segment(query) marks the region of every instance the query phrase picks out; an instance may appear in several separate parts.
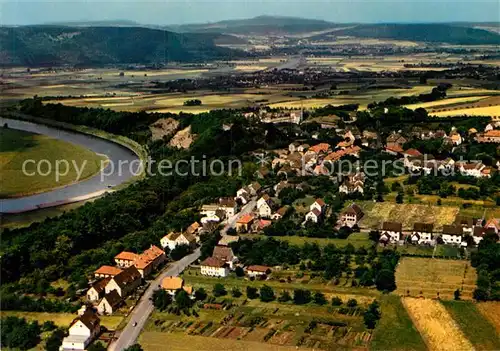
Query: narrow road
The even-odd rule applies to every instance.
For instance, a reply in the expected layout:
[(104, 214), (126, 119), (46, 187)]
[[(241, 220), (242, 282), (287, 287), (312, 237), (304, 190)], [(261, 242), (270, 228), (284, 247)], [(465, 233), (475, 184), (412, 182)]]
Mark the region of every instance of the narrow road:
[(256, 205), (257, 201), (256, 199), (252, 199), (252, 200), (242, 207), (241, 211), (240, 211), (232, 217), (228, 219), (227, 223), (221, 231), (221, 235), (223, 236), (227, 234), (227, 230), (231, 228), (234, 228), (237, 221), (239, 219), (245, 214), (252, 212)]
[[(154, 307), (152, 301), (150, 300), (154, 292), (161, 283), (162, 279), (168, 276), (177, 276), (188, 266), (200, 257), (200, 249), (198, 248), (191, 254), (178, 261), (171, 264), (169, 268), (159, 275), (150, 285), (132, 312), (129, 322), (121, 332), (117, 340), (110, 345), (109, 350), (114, 351), (120, 351), (134, 344), (145, 325), (148, 318), (153, 311)], [(134, 328), (133, 324), (136, 322), (137, 324)]]

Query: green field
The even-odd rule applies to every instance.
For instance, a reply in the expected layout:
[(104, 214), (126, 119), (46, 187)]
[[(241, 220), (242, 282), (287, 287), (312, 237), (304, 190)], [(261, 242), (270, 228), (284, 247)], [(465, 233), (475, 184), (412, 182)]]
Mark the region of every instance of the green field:
[(381, 306), (382, 316), (374, 332), (371, 344), (370, 349), (374, 351), (391, 350), (426, 350), (427, 348), (420, 334), (413, 324), (399, 297), (394, 295), (384, 295), (379, 300)]
[[(70, 323), (77, 317), (77, 314), (65, 313), (57, 313), (35, 312), (2, 311), (0, 315), (1, 317), (14, 316), (21, 318), (24, 318), (28, 320), (36, 320), (41, 324), (46, 321), (52, 321), (58, 326), (65, 327), (69, 327)], [(115, 316), (100, 316), (101, 321), (101, 325), (102, 325), (111, 330), (114, 330), (120, 323), (124, 316), (113, 315)]]
[(463, 301), (442, 301), (442, 302), (446, 309), (457, 323), (464, 334), (474, 346), (478, 350), (500, 350), (500, 335), (496, 332), (495, 328), (480, 312), (474, 303)]
[[(329, 244), (332, 244), (338, 247), (344, 247), (349, 244), (351, 244), (356, 248), (364, 247), (367, 248), (373, 246), (373, 242), (368, 238), (368, 233), (352, 233), (347, 239), (325, 238), (316, 238), (296, 236), (278, 236), (272, 237), (277, 240), (286, 241), (294, 245), (301, 246), (307, 243), (315, 243), (321, 246), (325, 246)], [(249, 238), (264, 238), (267, 236), (263, 235), (248, 234), (242, 236)]]
[[(101, 161), (106, 163), (106, 158), (80, 146), (41, 135), (12, 129), (0, 128), (0, 181), (2, 185), (0, 192), (0, 198), (31, 195), (54, 188), (64, 186), (79, 180), (87, 178), (97, 173), (101, 167)], [(66, 160), (69, 165), (67, 169), (65, 164), (60, 163), (60, 176), (57, 180), (55, 169), (56, 161)], [(26, 175), (23, 171), (23, 165), (26, 160), (33, 160), (37, 162), (44, 160), (40, 165), (40, 172), (38, 172), (35, 163), (26, 163)], [(73, 165), (73, 161), (81, 171), (81, 175), (78, 180), (77, 170)], [(53, 169), (49, 172), (49, 165)], [(28, 175), (35, 173), (34, 177)]]

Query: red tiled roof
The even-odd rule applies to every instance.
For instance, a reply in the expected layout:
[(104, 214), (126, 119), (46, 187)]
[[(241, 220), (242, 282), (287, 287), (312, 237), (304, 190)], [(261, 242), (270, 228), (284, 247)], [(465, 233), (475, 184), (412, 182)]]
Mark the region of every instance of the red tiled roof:
[(244, 215), (238, 219), (237, 223), (242, 224), (248, 224), (254, 220), (254, 218), (252, 214), (246, 214)]
[(327, 143), (322, 143), (315, 145), (309, 148), (309, 151), (312, 151), (316, 153), (323, 152), (325, 152), (329, 150), (330, 149), (330, 145)]
[(138, 258), (138, 255), (132, 252), (124, 251), (115, 256), (115, 259), (133, 261)]
[(422, 153), (416, 149), (410, 148), (412, 149), (409, 149), (405, 151), (404, 152), (404, 153), (415, 157), (422, 156)]
[(102, 266), (93, 273), (95, 274), (104, 275), (108, 275), (113, 276), (117, 275), (123, 271), (119, 268), (112, 266), (104, 265)]
[(247, 271), (264, 272), (264, 273), (271, 269), (270, 267), (262, 265), (252, 265), (250, 266), (246, 267)]

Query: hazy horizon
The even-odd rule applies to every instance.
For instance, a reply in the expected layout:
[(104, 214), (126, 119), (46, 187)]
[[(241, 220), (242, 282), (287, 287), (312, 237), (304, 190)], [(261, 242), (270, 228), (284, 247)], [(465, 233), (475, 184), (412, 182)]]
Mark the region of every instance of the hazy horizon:
[(152, 1), (140, 3), (116, 0), (104, 2), (76, 0), (67, 3), (61, 0), (47, 1), (0, 0), (0, 20), (2, 25), (23, 25), (74, 22), (131, 21), (146, 25), (172, 25), (215, 22), (223, 20), (246, 19), (264, 15), (271, 16), (296, 17), (322, 20), (339, 23), (424, 23), (463, 22), (499, 22), (500, 4), (496, 1), (455, 1), (441, 0), (430, 2), (417, 0), (407, 1), (356, 1), (352, 2), (319, 0), (305, 3), (297, 2), (261, 0), (233, 1), (217, 1), (191, 0), (171, 2)]

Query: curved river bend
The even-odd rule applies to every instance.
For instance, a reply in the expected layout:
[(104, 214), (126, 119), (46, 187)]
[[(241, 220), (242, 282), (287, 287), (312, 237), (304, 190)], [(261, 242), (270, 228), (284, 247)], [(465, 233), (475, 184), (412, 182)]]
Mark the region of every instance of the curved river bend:
[[(16, 198), (0, 199), (0, 213), (19, 213), (83, 200), (101, 195), (112, 187), (116, 186), (132, 178), (141, 159), (131, 150), (119, 144), (101, 138), (86, 134), (64, 130), (30, 122), (5, 118), (0, 118), (0, 126), (7, 124), (8, 128), (16, 129), (44, 135), (85, 147), (96, 153), (106, 155), (110, 161), (105, 169), (93, 176), (82, 181), (34, 195)], [(117, 167), (121, 161), (124, 167)], [(128, 167), (132, 161), (135, 167)]]

